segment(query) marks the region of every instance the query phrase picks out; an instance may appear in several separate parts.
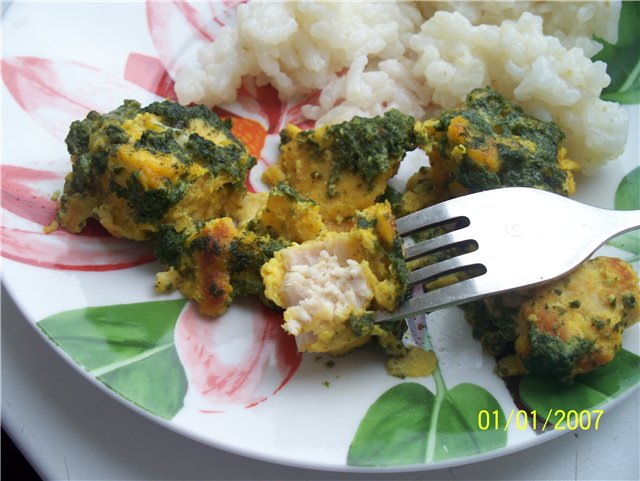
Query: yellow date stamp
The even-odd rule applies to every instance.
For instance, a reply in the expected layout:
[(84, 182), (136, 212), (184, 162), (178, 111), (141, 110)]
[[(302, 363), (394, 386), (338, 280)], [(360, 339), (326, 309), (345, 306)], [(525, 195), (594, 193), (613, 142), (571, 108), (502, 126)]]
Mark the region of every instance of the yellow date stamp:
[(481, 431), (494, 430), (508, 430), (510, 426), (515, 426), (519, 430), (533, 429), (543, 431), (554, 430), (559, 431), (598, 430), (601, 417), (605, 411), (601, 409), (568, 410), (562, 409), (550, 409), (543, 413), (536, 410), (531, 411), (512, 409), (507, 417), (501, 410), (485, 410), (479, 410), (477, 420), (478, 427)]

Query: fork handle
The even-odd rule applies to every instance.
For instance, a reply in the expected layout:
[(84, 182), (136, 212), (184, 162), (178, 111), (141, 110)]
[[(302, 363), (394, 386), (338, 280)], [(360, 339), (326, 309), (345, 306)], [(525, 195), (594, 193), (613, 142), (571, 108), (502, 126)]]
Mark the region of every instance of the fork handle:
[(603, 223), (603, 231), (600, 246), (611, 239), (625, 233), (640, 227), (640, 210), (617, 210), (599, 209), (601, 212)]
[(612, 232), (615, 231), (609, 238), (615, 237), (617, 235), (640, 227), (640, 210), (615, 210), (613, 211), (607, 211), (611, 216), (611, 222)]
[[(640, 227), (640, 210), (615, 210), (582, 203), (573, 199), (563, 198), (565, 202), (559, 202), (547, 193), (548, 203), (540, 191), (535, 193), (539, 195), (538, 204), (540, 209), (548, 214), (547, 227), (553, 231), (566, 233), (567, 239), (573, 246), (568, 258), (553, 259), (558, 264), (564, 264), (576, 266), (592, 255), (599, 248), (611, 239), (621, 234)], [(553, 240), (553, 236), (539, 236), (535, 244), (530, 248), (539, 251), (546, 257), (550, 253), (542, 251), (543, 245), (549, 250), (550, 244), (545, 244), (546, 237)], [(566, 251), (560, 250), (557, 253), (564, 256)]]

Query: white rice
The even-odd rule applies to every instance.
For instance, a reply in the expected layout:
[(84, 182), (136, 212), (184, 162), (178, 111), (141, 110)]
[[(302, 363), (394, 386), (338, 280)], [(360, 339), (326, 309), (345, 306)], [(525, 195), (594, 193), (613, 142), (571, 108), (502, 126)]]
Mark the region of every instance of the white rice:
[(544, 34), (558, 37), (566, 48), (577, 46), (582, 47), (587, 56), (591, 57), (601, 49), (601, 45), (592, 39), (593, 34), (611, 43), (617, 40), (618, 23), (621, 3), (604, 1), (562, 1), (481, 1), (459, 2), (454, 1), (418, 2), (419, 8), (425, 18), (430, 18), (439, 10), (462, 13), (472, 24), (498, 25), (505, 20), (516, 20), (526, 11), (544, 18)]
[(319, 125), (347, 120), (356, 115), (377, 115), (393, 107), (419, 118), (435, 115), (440, 109), (453, 107), (462, 102), (472, 89), (489, 85), (507, 97), (516, 101), (529, 113), (545, 121), (555, 121), (565, 133), (568, 155), (580, 163), (586, 174), (622, 154), (626, 143), (628, 119), (624, 110), (617, 104), (599, 100), (600, 92), (611, 82), (604, 63), (590, 60), (601, 46), (592, 39), (593, 34), (612, 42), (616, 40), (620, 6), (618, 2), (481, 2), (322, 2), (248, 3), (237, 7), (237, 25), (223, 27), (218, 38), (200, 51), (197, 66), (179, 72), (175, 87), (181, 103), (199, 102), (212, 106), (235, 101), (237, 90), (248, 77), (260, 84), (270, 83), (277, 89), (282, 101), (320, 90), (317, 103), (304, 106), (301, 112)]

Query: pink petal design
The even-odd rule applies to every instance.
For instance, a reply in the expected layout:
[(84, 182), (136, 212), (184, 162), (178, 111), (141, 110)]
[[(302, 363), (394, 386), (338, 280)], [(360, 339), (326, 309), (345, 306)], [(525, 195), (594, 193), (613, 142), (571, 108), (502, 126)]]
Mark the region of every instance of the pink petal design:
[(161, 61), (165, 68), (174, 78), (183, 63), (193, 56), (200, 46), (212, 41), (221, 27), (235, 19), (235, 8), (241, 1), (188, 2), (181, 0), (159, 2), (155, 0), (147, 0), (147, 21), (149, 32)]
[(321, 92), (320, 90), (317, 90), (296, 101), (289, 104), (286, 111), (287, 117), (287, 122), (295, 125), (304, 130), (307, 129), (311, 129), (315, 127), (315, 121), (307, 119), (302, 113), (301, 108), (305, 105), (317, 105)]
[(55, 217), (58, 205), (45, 192), (54, 191), (46, 185), (55, 181), (61, 187), (64, 174), (11, 165), (2, 165), (0, 171), (2, 178), (2, 208), (35, 224), (35, 228), (30, 230), (9, 225), (2, 225), (2, 244), (0, 252), (2, 256), (16, 261), (42, 267), (70, 270), (100, 271), (126, 268), (154, 261), (149, 245), (113, 238), (96, 223), (89, 223), (80, 235), (72, 235), (61, 229), (46, 235), (41, 227), (51, 224)]
[(189, 389), (185, 403), (194, 405), (204, 412), (220, 412), (220, 406), (240, 405), (248, 408), (262, 402), (280, 390), (290, 379), (300, 364), (301, 356), (296, 348), (294, 339), (281, 328), (282, 316), (256, 304), (251, 305), (251, 312), (230, 310), (223, 316), (215, 320), (201, 316), (195, 303), (189, 302), (179, 317), (176, 326), (175, 337), (176, 347), (188, 379)]
[(173, 101), (177, 101), (173, 80), (165, 69), (161, 62), (156, 58), (141, 54), (135, 53), (131, 53), (128, 58), (125, 68), (125, 79), (161, 97), (169, 99)]
[(238, 98), (237, 102), (240, 107), (254, 116), (262, 119), (266, 128), (268, 134), (277, 133), (286, 125), (285, 111), (286, 112), (284, 103), (280, 101), (277, 90), (269, 84), (260, 87), (252, 86), (249, 88), (244, 84), (238, 92)]
[(34, 222), (42, 226), (47, 226), (54, 220), (58, 204), (51, 199), (51, 195), (47, 196), (44, 192), (51, 192), (56, 189), (46, 189), (46, 184), (54, 182), (61, 188), (64, 177), (64, 174), (12, 165), (0, 165), (0, 172), (2, 191), (2, 208), (30, 221)]
[[(256, 120), (266, 127), (266, 137), (270, 139), (267, 143), (273, 147), (279, 142), (280, 131), (289, 124), (293, 124), (303, 129), (309, 129), (315, 127), (315, 122), (305, 118), (301, 111), (301, 106), (317, 102), (319, 92), (314, 92), (309, 95), (294, 102), (285, 103), (280, 100), (276, 89), (270, 85), (258, 87), (253, 86), (249, 87), (245, 83), (238, 93), (237, 103), (227, 106), (228, 111), (238, 115)], [(260, 156), (256, 156), (260, 165), (254, 167), (247, 179), (247, 186), (250, 191), (255, 192), (264, 190), (260, 178), (263, 171), (277, 161), (278, 154), (276, 150), (263, 149)]]
[[(3, 242), (1, 253), (3, 257), (36, 266), (61, 269), (100, 271), (127, 268), (153, 261), (150, 246), (107, 236), (102, 228), (95, 228), (96, 223), (88, 225), (81, 235), (73, 235), (61, 230), (48, 234), (42, 231), (41, 226), (48, 225), (55, 216), (56, 204), (50, 198), (53, 192), (62, 188), (63, 174), (4, 164), (2, 168), (2, 192), (4, 209), (35, 224), (35, 228), (24, 228), (24, 223), (13, 225), (10, 218), (2, 227)], [(87, 65), (69, 61), (53, 61), (49, 59), (34, 57), (13, 57), (2, 60), (2, 78), (7, 88), (17, 103), (37, 122), (58, 138), (64, 138), (72, 121), (82, 118), (91, 110), (106, 112), (118, 107), (125, 98), (146, 99), (149, 93), (127, 82)]]
[(93, 237), (73, 235), (61, 230), (55, 231), (49, 234), (2, 226), (2, 244), (0, 252), (3, 257), (38, 267), (67, 270), (90, 271), (104, 271), (128, 268), (150, 262), (153, 258), (149, 245), (110, 237)]
[(69, 61), (54, 61), (49, 59), (34, 57), (10, 57), (2, 60), (2, 78), (9, 91), (18, 104), (35, 120), (55, 136), (63, 139), (67, 133), (71, 122), (85, 117), (89, 111), (108, 112), (119, 106), (125, 98), (133, 98), (142, 102), (149, 97), (149, 93), (128, 82), (85, 64)]
[[(182, 66), (195, 59), (198, 50), (215, 39), (221, 27), (235, 22), (235, 8), (247, 0), (235, 0), (200, 2), (187, 2), (180, 0), (161, 2), (147, 0), (147, 22), (150, 33), (161, 63), (173, 79)], [(279, 99), (276, 90), (269, 85), (259, 87), (244, 85), (238, 93), (238, 109), (234, 107), (233, 114), (246, 117), (248, 112), (252, 118), (261, 119), (268, 133), (278, 133), (288, 123), (293, 123), (303, 128), (310, 128), (314, 124), (303, 117), (300, 111), (302, 105), (316, 103), (320, 92), (314, 92), (302, 100), (291, 103), (282, 103)], [(137, 80), (138, 85), (144, 85)], [(153, 87), (151, 91), (158, 92)]]
[(313, 128), (314, 122), (304, 117), (300, 109), (304, 105), (317, 103), (320, 92), (316, 91), (294, 101), (284, 102), (280, 100), (276, 89), (269, 84), (258, 87), (245, 83), (238, 92), (237, 104), (240, 110), (234, 109), (234, 113), (239, 114), (244, 111), (246, 117), (247, 113), (253, 118), (260, 119), (265, 126), (269, 134), (279, 134), (281, 130), (289, 124), (293, 124), (303, 129)]

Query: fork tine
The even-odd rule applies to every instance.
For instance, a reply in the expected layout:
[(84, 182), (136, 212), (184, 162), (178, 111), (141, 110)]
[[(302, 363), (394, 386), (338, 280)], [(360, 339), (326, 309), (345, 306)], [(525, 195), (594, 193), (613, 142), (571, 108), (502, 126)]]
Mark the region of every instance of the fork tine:
[(408, 284), (412, 285), (428, 281), (428, 280), (451, 273), (476, 266), (480, 266), (483, 264), (477, 250), (472, 252), (463, 254), (411, 271), (407, 277)]
[[(463, 221), (465, 227), (470, 222), (468, 215), (470, 204), (466, 196), (454, 198), (439, 203), (404, 216), (396, 220), (397, 231), (400, 236), (405, 236), (418, 231), (435, 227), (445, 224), (454, 223)], [(492, 191), (485, 191), (473, 195), (478, 196)]]
[(404, 257), (407, 262), (429, 253), (433, 253), (449, 247), (454, 247), (464, 243), (470, 243), (474, 242), (468, 234), (469, 231), (464, 228), (458, 230), (422, 241), (415, 244), (404, 247)]
[(377, 311), (374, 317), (374, 323), (406, 319), (421, 314), (434, 311), (444, 306), (454, 305), (470, 301), (476, 299), (482, 295), (476, 285), (476, 279), (468, 279), (433, 290), (410, 298), (393, 312)]
[(440, 203), (413, 213), (407, 215), (396, 220), (396, 228), (399, 235), (404, 236), (423, 230), (454, 222), (461, 219), (469, 220), (463, 215), (451, 215), (449, 203), (453, 201), (448, 201), (445, 203)]

